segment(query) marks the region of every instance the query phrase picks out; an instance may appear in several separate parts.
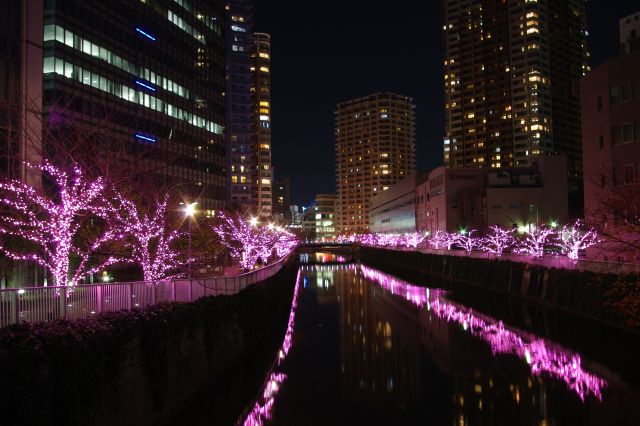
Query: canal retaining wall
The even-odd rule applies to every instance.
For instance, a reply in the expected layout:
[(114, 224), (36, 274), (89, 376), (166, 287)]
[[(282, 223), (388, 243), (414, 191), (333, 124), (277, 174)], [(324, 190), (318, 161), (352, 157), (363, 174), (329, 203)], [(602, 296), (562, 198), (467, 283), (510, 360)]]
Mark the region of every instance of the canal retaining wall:
[(49, 323), (13, 325), (0, 330), (0, 424), (77, 425), (152, 425), (164, 423), (217, 381), (221, 376), (258, 345), (268, 339), (281, 338), (286, 328), (293, 292), (297, 263), (293, 260), (276, 275), (233, 296), (206, 297), (190, 303), (168, 303), (135, 310), (109, 313), (90, 319), (74, 321), (59, 320)]
[(486, 259), (415, 252), (390, 250), (363, 246), (361, 250), (361, 259), (364, 263), (393, 272), (400, 270), (440, 278), (513, 296), (529, 301), (567, 310), (584, 315), (635, 331), (640, 333), (640, 277), (636, 274), (617, 275), (548, 267), (494, 258)]

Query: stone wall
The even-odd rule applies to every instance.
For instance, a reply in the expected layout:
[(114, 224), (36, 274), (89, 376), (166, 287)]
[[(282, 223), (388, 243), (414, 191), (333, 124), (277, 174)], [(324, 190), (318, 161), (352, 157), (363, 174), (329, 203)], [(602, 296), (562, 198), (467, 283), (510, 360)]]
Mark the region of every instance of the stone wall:
[(361, 262), (393, 272), (404, 271), (450, 280), (520, 298), (529, 301), (567, 310), (640, 332), (640, 278), (637, 274), (620, 275), (552, 268), (520, 262), (495, 259), (484, 259), (404, 251), (399, 251), (368, 247), (361, 247)]

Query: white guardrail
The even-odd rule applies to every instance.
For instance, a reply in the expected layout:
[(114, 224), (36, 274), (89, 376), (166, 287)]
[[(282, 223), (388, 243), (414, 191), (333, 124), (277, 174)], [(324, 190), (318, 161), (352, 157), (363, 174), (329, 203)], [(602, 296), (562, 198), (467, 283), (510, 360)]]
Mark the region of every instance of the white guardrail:
[(152, 283), (142, 281), (136, 282), (93, 284), (84, 284), (77, 286), (65, 297), (66, 288), (57, 286), (0, 289), (0, 327), (23, 322), (40, 322), (63, 318), (70, 319), (86, 318), (103, 312), (135, 309), (163, 302), (191, 302), (201, 297), (236, 294), (248, 286), (264, 280), (274, 275), (281, 270), (289, 257), (288, 255), (274, 263), (251, 272), (235, 276), (225, 276), (202, 279), (176, 279), (160, 281)]

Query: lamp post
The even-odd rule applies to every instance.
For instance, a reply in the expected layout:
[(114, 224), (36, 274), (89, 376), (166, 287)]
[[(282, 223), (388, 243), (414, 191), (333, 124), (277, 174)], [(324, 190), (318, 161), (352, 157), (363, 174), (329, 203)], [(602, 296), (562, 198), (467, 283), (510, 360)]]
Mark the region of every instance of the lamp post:
[(185, 209), (185, 213), (188, 219), (188, 278), (191, 279), (192, 277), (192, 270), (191, 266), (192, 258), (191, 260), (192, 254), (192, 250), (191, 223), (194, 216), (196, 212), (195, 206), (197, 205), (197, 201), (186, 205)]

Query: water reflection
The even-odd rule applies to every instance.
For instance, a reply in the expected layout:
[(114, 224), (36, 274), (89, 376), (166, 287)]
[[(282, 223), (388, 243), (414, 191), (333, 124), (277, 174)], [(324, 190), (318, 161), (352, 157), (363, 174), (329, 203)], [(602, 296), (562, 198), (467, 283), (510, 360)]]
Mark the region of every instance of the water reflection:
[(331, 253), (327, 252), (316, 252), (310, 253), (304, 252), (299, 254), (300, 263), (305, 264), (317, 264), (340, 263), (344, 263), (349, 260), (347, 256), (340, 254)]
[(392, 294), (401, 296), (419, 307), (426, 306), (427, 310), (432, 311), (439, 318), (461, 325), (463, 329), (471, 334), (484, 340), (490, 344), (493, 355), (506, 353), (515, 355), (524, 360), (530, 365), (532, 373), (537, 374), (546, 373), (562, 380), (584, 401), (585, 396), (590, 394), (602, 400), (602, 388), (608, 383), (603, 379), (582, 369), (580, 355), (572, 353), (561, 348), (553, 348), (542, 339), (528, 333), (506, 329), (502, 322), (473, 312), (469, 309), (448, 301), (444, 297), (443, 291), (414, 286), (388, 275), (372, 269), (363, 265), (360, 270), (365, 277), (373, 281)]
[(283, 361), (287, 356), (291, 348), (294, 326), (296, 310), (298, 302), (298, 296), (300, 280), (300, 269), (297, 275), (288, 323), (284, 339), (276, 360), (272, 368), (264, 385), (260, 396), (242, 423), (245, 426), (258, 426), (263, 425), (265, 420), (271, 419), (271, 415), (274, 403), (282, 385), (287, 378), (287, 375), (279, 370)]
[[(288, 358), (288, 348), (273, 367), (259, 399), (244, 425), (289, 424), (524, 424), (533, 425), (580, 424), (637, 424), (638, 393), (624, 385), (619, 377), (612, 376), (604, 366), (587, 362), (580, 355), (533, 334), (507, 326), (501, 322), (447, 299), (444, 291), (415, 286), (365, 266), (345, 265), (301, 266), (296, 287), (296, 297), (287, 334), (290, 348), (292, 339), (297, 343)], [(296, 304), (300, 307), (293, 334)], [(298, 283), (303, 290), (297, 295)]]

